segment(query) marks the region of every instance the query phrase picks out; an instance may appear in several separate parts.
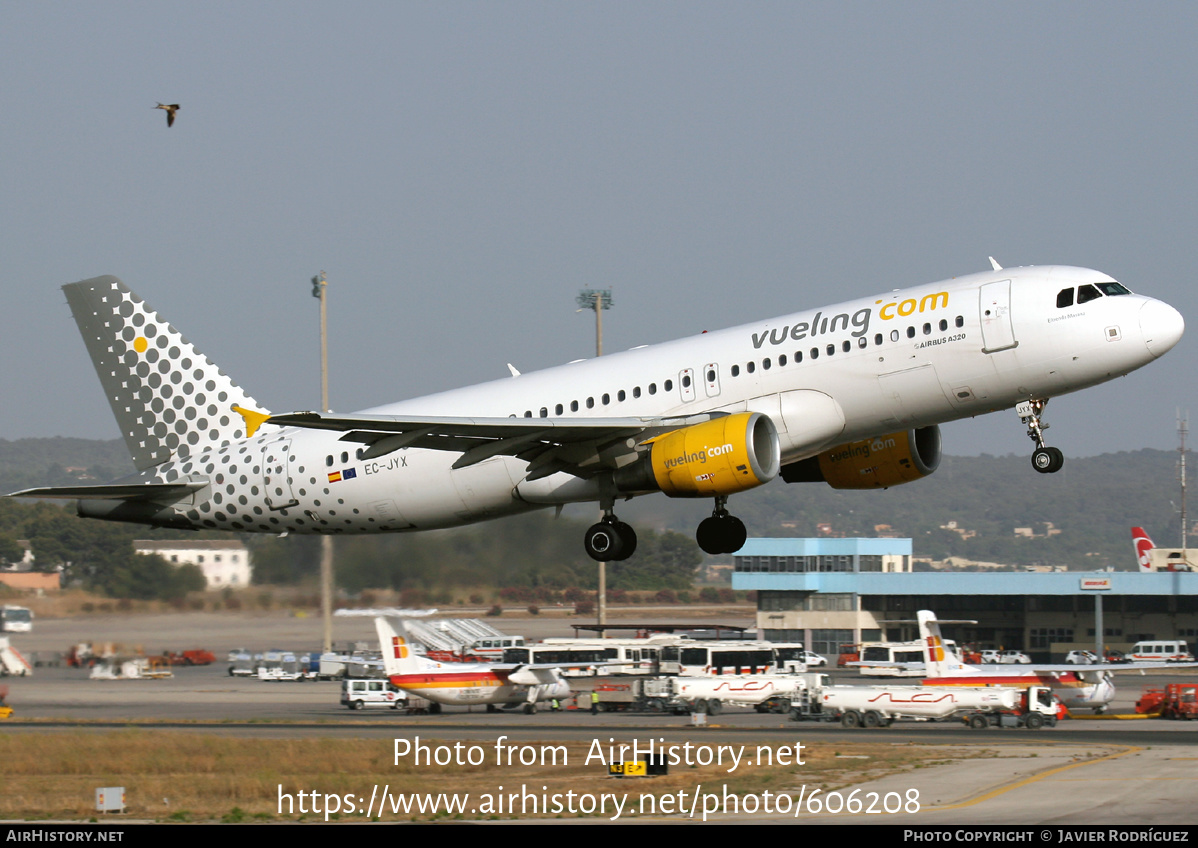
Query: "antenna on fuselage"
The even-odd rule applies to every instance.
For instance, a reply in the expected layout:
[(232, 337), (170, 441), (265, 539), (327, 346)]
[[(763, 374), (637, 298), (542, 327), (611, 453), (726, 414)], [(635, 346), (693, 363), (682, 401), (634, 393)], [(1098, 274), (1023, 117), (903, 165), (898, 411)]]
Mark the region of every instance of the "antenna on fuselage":
[(1004, 268), (997, 262), (993, 256), (988, 257), (994, 271), (1000, 271)]

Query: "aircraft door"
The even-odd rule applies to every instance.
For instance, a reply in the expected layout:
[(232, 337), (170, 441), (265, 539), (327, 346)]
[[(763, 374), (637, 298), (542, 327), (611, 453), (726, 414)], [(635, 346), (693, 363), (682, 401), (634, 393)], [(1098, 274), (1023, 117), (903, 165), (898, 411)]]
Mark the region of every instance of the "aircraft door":
[(696, 400), (696, 391), (694, 381), (694, 371), (690, 368), (686, 368), (679, 372), (679, 388), (683, 402), (690, 402)]
[(1011, 314), (1010, 292), (1011, 280), (984, 284), (979, 291), (979, 302), (983, 344), (983, 352), (989, 353), (1016, 347), (1018, 343), (1014, 335)]
[(283, 440), (266, 444), (263, 449), (263, 481), (266, 503), (270, 509), (277, 510), (298, 504), (293, 492), (290, 471), (290, 440)]
[(710, 363), (703, 366), (706, 394), (710, 398), (720, 395), (720, 387), (718, 369), (718, 365), (714, 363)]

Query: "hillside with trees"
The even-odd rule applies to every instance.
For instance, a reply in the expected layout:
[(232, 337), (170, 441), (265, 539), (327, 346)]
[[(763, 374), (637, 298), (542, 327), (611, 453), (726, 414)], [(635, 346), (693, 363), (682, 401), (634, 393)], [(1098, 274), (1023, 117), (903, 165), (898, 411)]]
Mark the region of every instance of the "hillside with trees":
[[(824, 524), (837, 536), (895, 535), (912, 538), (915, 556), (941, 560), (951, 556), (984, 562), (1061, 565), (1078, 570), (1133, 568), (1129, 527), (1141, 524), (1162, 547), (1179, 545), (1175, 452), (1145, 450), (1069, 460), (1056, 475), (1036, 474), (1025, 456), (947, 457), (932, 477), (885, 491), (836, 491), (822, 484), (772, 484), (732, 498), (731, 508), (757, 536), (815, 536)], [(371, 588), (433, 590), (446, 587), (594, 587), (596, 568), (583, 552), (580, 537), (597, 512), (593, 507), (571, 507), (558, 519), (549, 511), (449, 531), (336, 538), (337, 581), (350, 594)], [(29, 539), (40, 568), (64, 567), (64, 579), (114, 597), (170, 597), (187, 590), (169, 568), (132, 554), (133, 539), (197, 538), (195, 533), (77, 519), (68, 503), (0, 500), (0, 558), (11, 558), (16, 539)], [(618, 504), (619, 515), (637, 528), (640, 541), (634, 557), (608, 566), (608, 586), (613, 589), (684, 589), (692, 583), (697, 565), (710, 561), (693, 542), (694, 526), (711, 510), (711, 503), (652, 496)], [(66, 439), (0, 441), (0, 480), (6, 492), (24, 486), (107, 480), (132, 471), (122, 443)], [(255, 582), (286, 585), (313, 581), (319, 565), (319, 541), (316, 537), (243, 535), (255, 563)], [(226, 538), (216, 531), (203, 531), (199, 538)], [(1029, 528), (1031, 537), (1016, 535), (1016, 528)]]

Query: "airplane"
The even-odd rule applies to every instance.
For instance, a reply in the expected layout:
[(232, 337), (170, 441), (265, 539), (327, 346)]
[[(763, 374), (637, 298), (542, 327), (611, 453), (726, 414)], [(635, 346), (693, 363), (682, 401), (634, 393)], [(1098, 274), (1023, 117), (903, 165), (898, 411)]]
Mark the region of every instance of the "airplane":
[(116, 277), (104, 276), (62, 286), (138, 473), (110, 484), (32, 488), (11, 496), (76, 499), (79, 516), (168, 527), (269, 533), (342, 534), (414, 531), (455, 526), (571, 503), (599, 502), (603, 518), (584, 532), (584, 549), (596, 561), (626, 560), (636, 548), (636, 533), (615, 515), (616, 501), (656, 492), (672, 497), (712, 499), (713, 512), (698, 525), (696, 541), (707, 554), (734, 553), (746, 541), (746, 526), (726, 509), (730, 496), (780, 478), (789, 483), (822, 481), (839, 488), (876, 490), (933, 474), (941, 457), (939, 424), (1014, 407), (1034, 444), (1032, 467), (1044, 474), (1061, 469), (1063, 452), (1045, 444), (1043, 410), (1050, 398), (1106, 382), (1151, 363), (1176, 345), (1184, 330), (1183, 316), (1162, 301), (1136, 294), (1104, 273), (1065, 265), (1002, 269), (991, 257), (993, 270), (523, 374), (346, 415), (319, 412), (269, 413)]
[[(966, 665), (944, 644), (940, 630), (941, 624), (977, 624), (972, 620), (937, 619), (934, 612), (919, 609), (916, 614), (921, 639), (925, 647), (925, 665), (927, 677), (921, 684), (927, 686), (983, 686), (996, 685), (1009, 687), (1048, 686), (1067, 708), (1090, 708), (1097, 714), (1103, 713), (1116, 694), (1112, 672), (1161, 670), (1161, 663), (1139, 662), (1113, 664), (1101, 663), (1088, 667), (1064, 664), (998, 665)], [(1181, 666), (1195, 667), (1198, 663), (1169, 664), (1171, 669)]]
[(1187, 572), (1193, 570), (1191, 565), (1183, 555), (1182, 551), (1160, 552), (1165, 555), (1166, 560), (1162, 567), (1153, 566), (1151, 551), (1157, 550), (1152, 540), (1141, 527), (1131, 527), (1133, 543), (1141, 573), (1151, 573), (1156, 571), (1177, 572)]
[(498, 705), (522, 705), (525, 714), (534, 714), (540, 701), (564, 699), (572, 695), (569, 685), (562, 677), (561, 672), (564, 664), (442, 663), (417, 654), (412, 649), (413, 641), (403, 619), (398, 619), (399, 633), (384, 616), (375, 616), (375, 622), (380, 641), (385, 673), (396, 687), (431, 702), (430, 712), (439, 714), (442, 705), (487, 705), (487, 712), (495, 712)]

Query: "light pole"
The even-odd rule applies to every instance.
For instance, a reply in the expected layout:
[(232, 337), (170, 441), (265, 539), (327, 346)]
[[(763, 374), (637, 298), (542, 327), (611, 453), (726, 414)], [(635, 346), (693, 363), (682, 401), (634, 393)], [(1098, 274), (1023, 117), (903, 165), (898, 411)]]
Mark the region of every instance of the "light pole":
[[(602, 311), (611, 308), (613, 302), (610, 289), (583, 289), (576, 299), (579, 313), (586, 309), (593, 309), (596, 317), (596, 357), (602, 357)], [(606, 562), (598, 562), (597, 624), (603, 626), (606, 622)], [(601, 631), (601, 636), (606, 636), (605, 631)]]
[[(323, 630), (322, 653), (330, 652), (332, 648), (333, 539), (329, 534), (323, 534), (321, 538), (321, 557), (320, 570), (322, 622)], [(319, 275), (312, 278), (312, 295), (320, 301), (321, 389), (321, 412), (329, 412), (327, 353), (327, 280), (325, 271), (321, 271)]]

